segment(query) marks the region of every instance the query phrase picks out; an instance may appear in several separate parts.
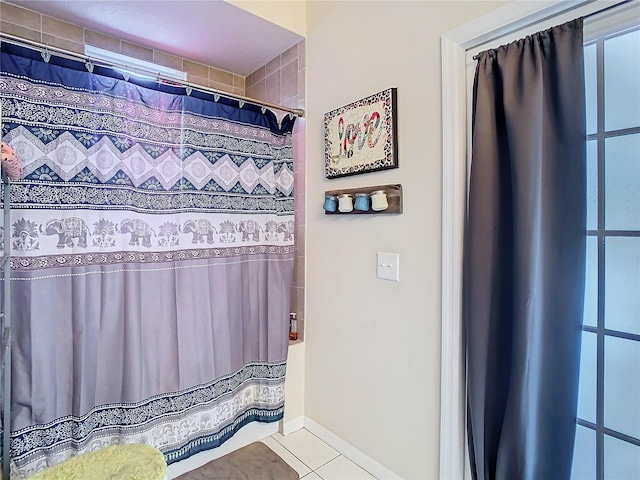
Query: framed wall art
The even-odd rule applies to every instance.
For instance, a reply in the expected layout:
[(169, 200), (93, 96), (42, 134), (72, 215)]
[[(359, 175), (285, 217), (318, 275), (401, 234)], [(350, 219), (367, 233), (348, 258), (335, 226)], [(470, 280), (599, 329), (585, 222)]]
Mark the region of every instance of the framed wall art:
[(387, 169), (398, 168), (397, 143), (397, 88), (390, 88), (383, 91), (324, 114), (325, 156), (325, 177), (329, 179)]

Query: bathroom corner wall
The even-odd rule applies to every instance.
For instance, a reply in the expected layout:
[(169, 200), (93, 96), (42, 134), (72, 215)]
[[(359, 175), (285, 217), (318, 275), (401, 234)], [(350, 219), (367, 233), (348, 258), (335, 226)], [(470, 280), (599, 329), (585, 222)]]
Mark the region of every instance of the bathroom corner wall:
[(245, 95), (245, 78), (230, 72), (218, 69), (213, 66), (206, 65), (137, 44), (132, 43), (42, 14), (0, 0), (0, 31), (4, 33), (78, 53), (84, 53), (84, 45), (91, 45), (111, 51), (187, 72), (187, 80), (192, 83), (240, 95)]
[[(284, 106), (304, 109), (306, 104), (305, 93), (306, 70), (305, 59), (305, 41), (303, 40), (255, 71), (246, 78), (246, 96)], [(296, 313), (299, 320), (299, 339), (304, 339), (305, 301), (306, 211), (306, 162), (305, 151), (306, 135), (305, 118), (297, 118), (293, 134), (294, 154), (295, 227), (295, 236), (296, 254), (291, 306), (291, 311)]]

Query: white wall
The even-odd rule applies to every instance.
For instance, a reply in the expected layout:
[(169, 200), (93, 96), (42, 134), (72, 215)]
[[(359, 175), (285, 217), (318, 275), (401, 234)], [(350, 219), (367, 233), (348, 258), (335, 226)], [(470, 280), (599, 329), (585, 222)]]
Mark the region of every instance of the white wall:
[[(438, 476), (440, 390), (441, 198), (440, 35), (505, 4), (501, 2), (398, 2), (339, 2), (311, 1), (307, 9), (307, 283), (305, 415), (348, 442), (405, 479), (430, 479)], [(398, 88), (399, 169), (326, 181), (323, 172), (323, 113), (392, 86)], [(325, 190), (401, 182), (404, 190), (404, 214), (396, 216), (324, 216), (321, 207)], [(376, 251), (400, 253), (400, 283), (375, 279)]]
[(304, 396), (305, 370), (304, 366), (305, 354), (305, 342), (290, 345), (288, 351), (286, 380), (285, 383), (285, 407), (284, 416), (281, 422), (281, 432), (286, 434), (302, 426), (302, 422), (304, 414)]
[(306, 16), (307, 0), (227, 0), (227, 2), (232, 4), (269, 21), (289, 30), (304, 36), (306, 33)]

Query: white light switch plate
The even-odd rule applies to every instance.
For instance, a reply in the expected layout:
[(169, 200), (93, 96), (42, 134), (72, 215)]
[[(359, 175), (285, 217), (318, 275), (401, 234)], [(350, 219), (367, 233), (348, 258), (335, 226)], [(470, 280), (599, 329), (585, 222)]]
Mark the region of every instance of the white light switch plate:
[(378, 252), (377, 255), (377, 278), (399, 282), (399, 254)]

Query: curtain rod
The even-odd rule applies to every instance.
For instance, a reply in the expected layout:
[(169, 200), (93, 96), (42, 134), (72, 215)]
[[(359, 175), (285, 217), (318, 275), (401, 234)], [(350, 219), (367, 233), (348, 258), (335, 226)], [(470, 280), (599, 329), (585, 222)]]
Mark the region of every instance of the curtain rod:
[(283, 111), (300, 117), (304, 117), (304, 110), (279, 105), (215, 89), (202, 85), (168, 77), (137, 67), (131, 67), (127, 65), (109, 61), (108, 62), (85, 55), (60, 48), (47, 45), (40, 42), (25, 39), (12, 35), (0, 32), (0, 41), (4, 41), (10, 43), (34, 49), (40, 49), (42, 53), (49, 52), (54, 53), (58, 56), (74, 60), (80, 60), (104, 67), (113, 68), (113, 67), (126, 70), (155, 78), (159, 83), (163, 83), (172, 86), (180, 86), (186, 89), (195, 89), (204, 92), (236, 100)]
[[(617, 3), (608, 6), (583, 16), (582, 19), (586, 20), (592, 17), (597, 16), (611, 10), (622, 6), (633, 1), (634, 0), (622, 0)], [(480, 52), (472, 57), (473, 60), (477, 61), (480, 57), (482, 53), (487, 52), (491, 50), (496, 50), (494, 49), (489, 49), (484, 51)], [(542, 19), (545, 20), (547, 19)]]

